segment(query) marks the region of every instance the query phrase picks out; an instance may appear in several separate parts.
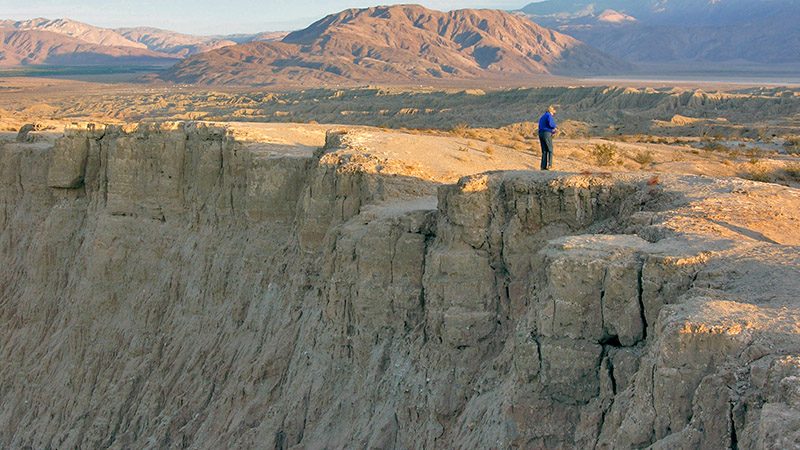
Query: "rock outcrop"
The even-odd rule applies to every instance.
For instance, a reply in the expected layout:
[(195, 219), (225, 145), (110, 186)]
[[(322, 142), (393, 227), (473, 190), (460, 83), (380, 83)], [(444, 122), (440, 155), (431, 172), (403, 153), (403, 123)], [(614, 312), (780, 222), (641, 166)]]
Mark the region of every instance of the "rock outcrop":
[(800, 444), (800, 308), (800, 263), (795, 240), (741, 225), (737, 214), (757, 210), (760, 195), (782, 199), (785, 209), (776, 220), (797, 231), (798, 191), (767, 184), (696, 177), (509, 172), (473, 175), (447, 186), (423, 174), (409, 176), (358, 147), (355, 141), (331, 132), (327, 146), (313, 155), (281, 154), (236, 141), (226, 128), (191, 123), (72, 129), (52, 147), (43, 143), (5, 143), (0, 154), (0, 264), (0, 446), (12, 448), (134, 447), (247, 448), (683, 448), (789, 448)]

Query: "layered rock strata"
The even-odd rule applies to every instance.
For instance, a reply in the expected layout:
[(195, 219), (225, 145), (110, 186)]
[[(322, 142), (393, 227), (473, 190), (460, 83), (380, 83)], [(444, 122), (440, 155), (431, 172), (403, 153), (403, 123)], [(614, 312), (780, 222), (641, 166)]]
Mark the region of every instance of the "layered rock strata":
[(406, 175), (335, 133), (315, 155), (280, 154), (237, 142), (226, 129), (203, 123), (71, 128), (54, 146), (41, 142), (4, 144), (0, 159), (0, 444), (7, 448), (139, 447), (254, 448), (787, 448), (800, 444), (800, 257), (791, 233), (784, 239), (736, 223), (736, 210), (758, 207), (758, 196), (781, 197), (786, 207), (779, 224), (797, 227), (798, 191), (748, 181), (665, 176), (503, 172), (467, 176), (455, 185), (440, 185), (436, 179)]

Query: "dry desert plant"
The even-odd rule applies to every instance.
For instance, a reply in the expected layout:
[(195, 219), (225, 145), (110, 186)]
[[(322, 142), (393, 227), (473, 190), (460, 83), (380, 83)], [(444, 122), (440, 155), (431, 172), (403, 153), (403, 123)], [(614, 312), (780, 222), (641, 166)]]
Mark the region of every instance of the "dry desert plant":
[(742, 175), (743, 178), (748, 179), (753, 181), (764, 182), (774, 182), (774, 174), (770, 173), (769, 168), (758, 160), (752, 160), (749, 162), (749, 166)]
[(465, 136), (470, 127), (467, 123), (462, 123), (455, 124), (450, 130), (451, 133), (458, 136)]
[(652, 151), (648, 150), (641, 150), (634, 155), (632, 159), (643, 167), (651, 165), (654, 161), (654, 157)]
[(793, 135), (787, 137), (785, 142), (784, 147), (787, 153), (794, 155), (800, 155), (800, 136)]
[(788, 165), (783, 169), (787, 177), (792, 181), (796, 182), (800, 182), (800, 163), (793, 163)]
[(511, 146), (516, 150), (522, 152), (530, 149), (529, 145), (523, 142), (517, 141)]
[(731, 149), (725, 145), (719, 142), (715, 141), (708, 141), (703, 143), (702, 149), (707, 151), (718, 152), (729, 152)]
[(597, 165), (602, 166), (608, 166), (612, 164), (616, 158), (618, 153), (619, 153), (619, 149), (617, 145), (613, 144), (605, 143), (607, 144), (595, 144), (591, 152), (591, 153), (594, 158)]

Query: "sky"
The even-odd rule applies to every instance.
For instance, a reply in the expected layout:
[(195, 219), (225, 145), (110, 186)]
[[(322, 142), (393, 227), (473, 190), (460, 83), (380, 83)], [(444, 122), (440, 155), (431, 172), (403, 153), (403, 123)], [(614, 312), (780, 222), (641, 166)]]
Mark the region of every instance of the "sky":
[(534, 0), (409, 0), (398, 2), (375, 0), (371, 1), (353, 0), (77, 0), (0, 0), (0, 19), (22, 20), (38, 17), (53, 18), (68, 18), (103, 27), (152, 26), (191, 34), (226, 34), (292, 30), (307, 26), (325, 15), (349, 8), (365, 7), (383, 4), (416, 3), (438, 10), (473, 8), (519, 9)]

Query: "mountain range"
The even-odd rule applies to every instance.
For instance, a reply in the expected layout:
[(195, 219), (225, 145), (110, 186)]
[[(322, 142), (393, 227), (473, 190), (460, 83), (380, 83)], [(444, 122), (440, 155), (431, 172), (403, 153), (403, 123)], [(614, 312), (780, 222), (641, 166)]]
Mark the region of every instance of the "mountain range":
[(160, 78), (169, 82), (245, 85), (394, 82), (489, 79), (522, 81), (543, 75), (573, 76), (641, 73), (642, 68), (658, 66), (659, 74), (678, 73), (686, 67), (746, 71), (754, 67), (767, 73), (782, 73), (800, 66), (800, 0), (546, 0), (527, 5), (519, 11), (476, 10), (436, 11), (415, 5), (386, 6), (347, 10), (327, 16), (304, 29), (289, 33), (271, 32), (238, 35), (198, 36), (147, 27), (109, 29), (65, 19), (0, 20), (0, 67), (47, 65), (52, 66), (163, 66)]
[(794, 0), (547, 0), (530, 4), (521, 10), (537, 22), (554, 28), (611, 54), (633, 62), (667, 63), (674, 62), (704, 63), (745, 62), (764, 64), (800, 64), (800, 1)]
[(156, 65), (170, 65), (188, 56), (244, 42), (280, 39), (287, 33), (264, 33), (248, 35), (220, 36), (195, 36), (147, 27), (112, 29), (98, 27), (68, 19), (51, 19), (38, 18), (24, 21), (0, 20), (0, 67), (28, 65), (124, 65), (133, 64)]
[(326, 17), (304, 29), (290, 33), (279, 42), (254, 42), (220, 49), (196, 55), (179, 63), (165, 73), (163, 77), (171, 81), (188, 83), (210, 83), (263, 85), (286, 82), (313, 83), (343, 83), (355, 81), (410, 82), (422, 80), (497, 79), (517, 79), (544, 74), (571, 75), (607, 73), (625, 69), (628, 64), (609, 56), (571, 37), (541, 26), (520, 15), (494, 10), (459, 10), (447, 12), (434, 11), (417, 5), (400, 5), (347, 10)]

